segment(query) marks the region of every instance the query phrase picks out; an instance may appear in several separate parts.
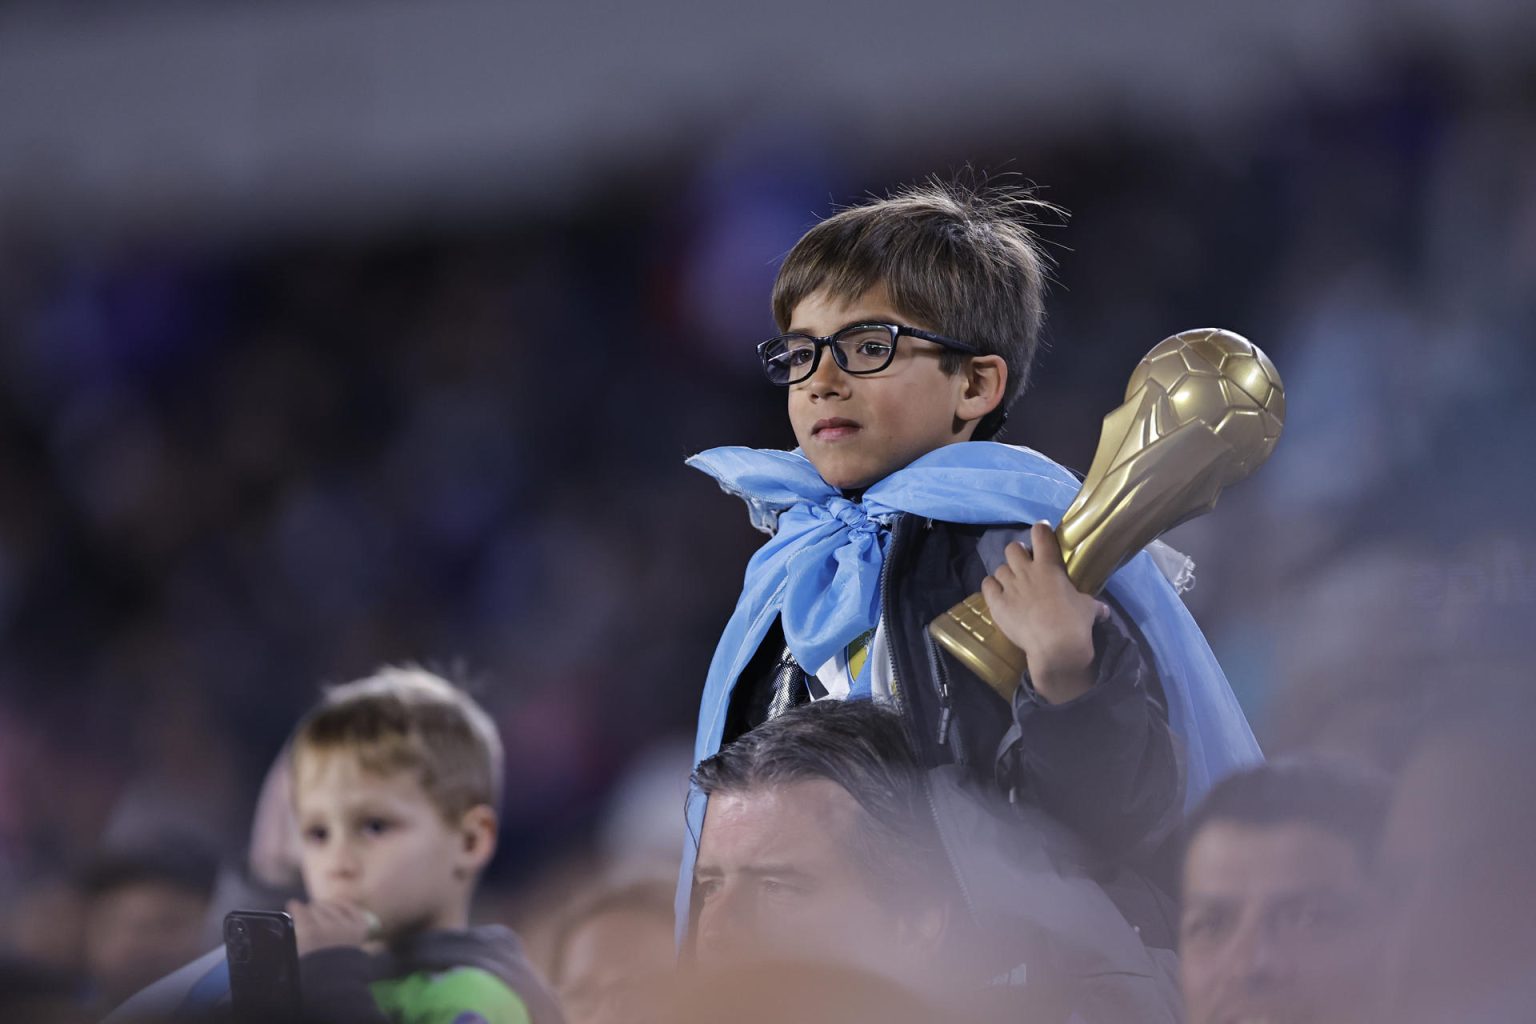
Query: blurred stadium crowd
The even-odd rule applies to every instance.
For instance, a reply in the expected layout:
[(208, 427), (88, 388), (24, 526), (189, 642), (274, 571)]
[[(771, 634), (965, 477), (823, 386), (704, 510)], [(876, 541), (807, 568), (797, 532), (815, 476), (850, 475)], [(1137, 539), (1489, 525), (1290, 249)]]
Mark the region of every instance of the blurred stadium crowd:
[(1536, 594), (1536, 475), (1528, 449), (1536, 428), (1536, 64), (1512, 79), (1406, 58), (1343, 91), (1296, 94), (1216, 134), (1177, 136), (1130, 121), (1094, 131), (910, 153), (904, 166), (827, 166), (810, 140), (740, 131), (567, 207), (241, 242), (191, 231), (62, 237), (13, 218), (0, 238), (0, 922), (0, 947), (122, 992), (203, 950), (205, 905), (161, 920), (165, 950), (128, 969), (95, 956), (92, 895), (133, 855), (171, 843), (208, 852), (184, 872), (211, 894), (217, 866), (240, 863), (261, 778), (320, 683), (358, 677), (385, 662), (421, 661), (464, 679), (497, 718), (509, 755), (501, 847), (481, 912), (532, 929), (596, 874), (676, 856), (691, 722), (708, 657), (757, 538), (733, 501), (681, 461), (713, 444), (789, 445), (778, 394), (759, 381), (751, 346), (772, 331), (766, 301), (776, 259), (831, 204), (966, 161), (1030, 177), (1073, 216), (1045, 233), (1057, 260), (1046, 355), (1006, 434), (1081, 470), (1136, 358), (1161, 337), (1192, 326), (1227, 326), (1264, 346), (1284, 375), (1290, 403), (1286, 434), (1270, 466), (1170, 539), (1196, 557), (1199, 583), (1188, 597), (1268, 750), (1345, 752), (1393, 773), (1442, 712), (1528, 681)]

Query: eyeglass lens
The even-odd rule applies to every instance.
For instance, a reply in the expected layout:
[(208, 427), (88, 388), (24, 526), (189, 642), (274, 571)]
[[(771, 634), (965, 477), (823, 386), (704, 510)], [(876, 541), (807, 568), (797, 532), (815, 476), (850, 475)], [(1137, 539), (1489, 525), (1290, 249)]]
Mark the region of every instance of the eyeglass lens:
[[(831, 345), (837, 362), (844, 370), (855, 374), (876, 372), (888, 365), (894, 353), (894, 338), (889, 328), (856, 326), (833, 336)], [(816, 362), (817, 341), (803, 336), (789, 336), (776, 340), (763, 354), (765, 367), (773, 380), (784, 383), (795, 382), (808, 376)]]

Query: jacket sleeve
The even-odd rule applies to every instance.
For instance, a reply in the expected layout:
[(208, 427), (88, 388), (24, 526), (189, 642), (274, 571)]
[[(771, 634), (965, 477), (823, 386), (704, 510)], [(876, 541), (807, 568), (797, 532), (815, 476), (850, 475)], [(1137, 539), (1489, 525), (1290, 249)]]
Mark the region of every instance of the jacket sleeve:
[(1116, 613), (1094, 626), (1095, 682), (1085, 694), (1063, 704), (1048, 704), (1036, 694), (1026, 675), (1013, 700), (1014, 726), (1003, 739), (1000, 764), (1004, 783), (1072, 828), (1098, 852), (1116, 860), (1152, 849), (1178, 825), (1182, 801), (1182, 770), (1165, 710), (1152, 692), (1150, 664)]
[(358, 947), (337, 946), (320, 949), (302, 956), (299, 960), (301, 1002), (304, 1024), (391, 1024), (375, 1000), (369, 986), (377, 979), (378, 971), (374, 958)]

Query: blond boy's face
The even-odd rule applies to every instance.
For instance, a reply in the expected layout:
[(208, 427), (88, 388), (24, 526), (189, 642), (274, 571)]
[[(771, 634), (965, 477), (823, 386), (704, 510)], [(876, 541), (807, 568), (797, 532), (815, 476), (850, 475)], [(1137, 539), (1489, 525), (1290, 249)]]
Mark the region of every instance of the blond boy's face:
[(465, 848), (464, 831), (449, 824), (412, 772), (381, 774), (364, 769), (354, 754), (339, 752), (303, 752), (296, 763), (296, 803), (302, 848), (302, 874), (311, 901), (341, 903), (370, 911), (380, 919), (385, 938), (424, 928), (464, 928), (469, 888), (463, 867)]
[[(788, 413), (798, 445), (827, 483), (842, 490), (863, 489), (938, 447), (970, 438), (976, 423), (958, 416), (969, 384), (965, 373), (944, 374), (940, 361), (944, 350), (939, 345), (909, 336), (902, 336), (892, 364), (876, 375), (850, 375), (840, 368), (828, 350), (823, 350), (816, 371), (807, 379), (788, 387)], [(851, 302), (817, 291), (799, 303), (792, 313), (790, 332), (824, 337), (857, 322), (884, 322), (935, 330), (934, 325), (916, 323), (896, 312), (883, 285), (878, 285)]]

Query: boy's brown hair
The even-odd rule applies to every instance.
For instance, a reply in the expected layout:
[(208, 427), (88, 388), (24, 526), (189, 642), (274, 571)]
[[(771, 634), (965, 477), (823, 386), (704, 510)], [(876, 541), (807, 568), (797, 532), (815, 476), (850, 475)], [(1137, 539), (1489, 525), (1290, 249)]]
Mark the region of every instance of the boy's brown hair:
[[(788, 331), (795, 306), (820, 290), (849, 302), (883, 283), (897, 312), (930, 329), (976, 346), (985, 354), (1002, 355), (1009, 369), (1002, 403), (979, 423), (973, 437), (981, 440), (997, 434), (1013, 401), (1025, 388), (1038, 345), (1049, 262), (1032, 228), (1042, 213), (1061, 214), (1060, 209), (1034, 197), (1030, 189), (935, 179), (901, 189), (886, 198), (844, 209), (816, 225), (797, 242), (781, 266), (773, 289), (772, 310), (779, 331)], [(963, 366), (964, 354), (946, 350), (940, 364), (951, 375)]]
[(501, 794), (503, 753), (497, 727), (484, 710), (466, 693), (435, 674), (416, 668), (386, 667), (372, 676), (330, 688), (318, 706), (299, 724), (292, 745), (295, 787), (301, 785), (300, 762), (307, 755), (345, 752), (357, 757), (362, 769), (384, 775), (412, 772), (447, 821), (454, 822), (477, 804), (498, 808)]

